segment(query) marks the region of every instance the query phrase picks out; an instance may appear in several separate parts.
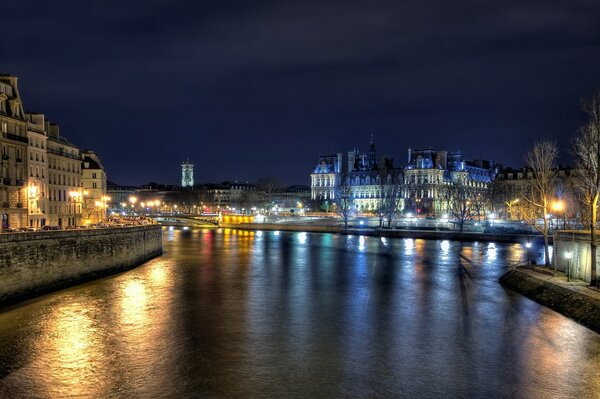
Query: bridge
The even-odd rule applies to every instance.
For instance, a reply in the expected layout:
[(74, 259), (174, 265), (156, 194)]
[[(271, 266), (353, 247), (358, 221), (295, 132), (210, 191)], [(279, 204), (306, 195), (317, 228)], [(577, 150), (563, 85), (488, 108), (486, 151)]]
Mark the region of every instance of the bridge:
[(161, 225), (174, 226), (205, 227), (217, 227), (219, 224), (219, 220), (218, 216), (196, 215), (168, 214), (157, 214), (155, 215), (148, 215), (154, 220)]

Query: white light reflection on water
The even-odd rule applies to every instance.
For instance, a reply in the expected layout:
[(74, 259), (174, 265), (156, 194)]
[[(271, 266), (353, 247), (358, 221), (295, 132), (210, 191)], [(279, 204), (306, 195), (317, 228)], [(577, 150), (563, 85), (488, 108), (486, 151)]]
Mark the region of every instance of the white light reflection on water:
[(364, 236), (360, 236), (359, 239), (359, 246), (358, 248), (360, 252), (365, 251), (366, 246), (365, 243), (366, 240)]
[(444, 240), (440, 242), (441, 251), (442, 259), (444, 259), (444, 260), (448, 258), (450, 247), (450, 241), (446, 240)]
[(415, 244), (414, 239), (410, 238), (406, 238), (408, 239), (404, 239), (404, 251), (405, 255), (410, 256), (412, 256), (414, 253)]
[(307, 240), (307, 236), (308, 236), (306, 232), (302, 232), (298, 234), (298, 242), (301, 244), (305, 244)]
[(487, 247), (487, 254), (486, 252), (487, 259), (491, 262), (492, 262), (496, 261), (497, 257), (497, 251), (496, 244), (494, 243), (489, 243)]

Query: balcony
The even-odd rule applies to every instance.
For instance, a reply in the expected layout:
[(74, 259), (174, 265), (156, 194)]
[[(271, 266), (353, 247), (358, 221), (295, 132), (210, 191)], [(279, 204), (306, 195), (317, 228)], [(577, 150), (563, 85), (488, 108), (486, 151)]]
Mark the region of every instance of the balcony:
[(64, 151), (58, 150), (48, 147), (47, 150), (48, 153), (77, 160), (78, 160), (82, 159), (78, 156), (73, 155), (68, 153)]
[(28, 144), (29, 142), (28, 138), (26, 137), (21, 136), (9, 133), (3, 133), (3, 137), (10, 140), (17, 141)]

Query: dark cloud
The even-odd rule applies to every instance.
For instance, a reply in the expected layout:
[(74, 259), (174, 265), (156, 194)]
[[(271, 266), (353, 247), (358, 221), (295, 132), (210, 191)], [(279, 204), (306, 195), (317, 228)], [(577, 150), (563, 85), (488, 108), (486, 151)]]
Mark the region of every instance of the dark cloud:
[(365, 147), (373, 132), (380, 151), (403, 161), (408, 147), (430, 146), (461, 150), (468, 158), (487, 158), (518, 165), (527, 146), (542, 137), (557, 139), (564, 148), (582, 120), (578, 100), (600, 88), (600, 2), (565, 1), (435, 1), (297, 1), (95, 1), (19, 1), (3, 5), (0, 69), (21, 77), (21, 91), (27, 108), (43, 112), (61, 124), (63, 133), (81, 147), (93, 147), (103, 157), (110, 179), (127, 184), (150, 181), (178, 182), (180, 161), (188, 157), (195, 161), (197, 178), (205, 182), (229, 179), (253, 180), (264, 175), (279, 175), (289, 183), (305, 183), (318, 153), (346, 151), (355, 146)]

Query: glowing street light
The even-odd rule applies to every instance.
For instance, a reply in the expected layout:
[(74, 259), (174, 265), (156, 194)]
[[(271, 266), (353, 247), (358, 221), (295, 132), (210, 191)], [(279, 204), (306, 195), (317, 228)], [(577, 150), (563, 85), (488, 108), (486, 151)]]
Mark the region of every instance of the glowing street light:
[[(565, 215), (565, 204), (563, 200), (558, 199), (551, 204), (551, 208), (554, 212), (558, 214), (562, 213), (564, 219)], [(563, 219), (563, 228), (566, 228), (566, 220)], [(557, 229), (559, 227), (557, 224)], [(556, 223), (558, 224), (559, 222)]]
[(76, 226), (76, 207), (77, 199), (80, 195), (81, 194), (77, 191), (74, 190), (69, 192), (69, 196), (70, 196), (73, 202), (73, 226)]
[(553, 202), (551, 206), (552, 210), (556, 212), (561, 212), (563, 211), (565, 207), (564, 205), (564, 201), (560, 200), (557, 200)]

